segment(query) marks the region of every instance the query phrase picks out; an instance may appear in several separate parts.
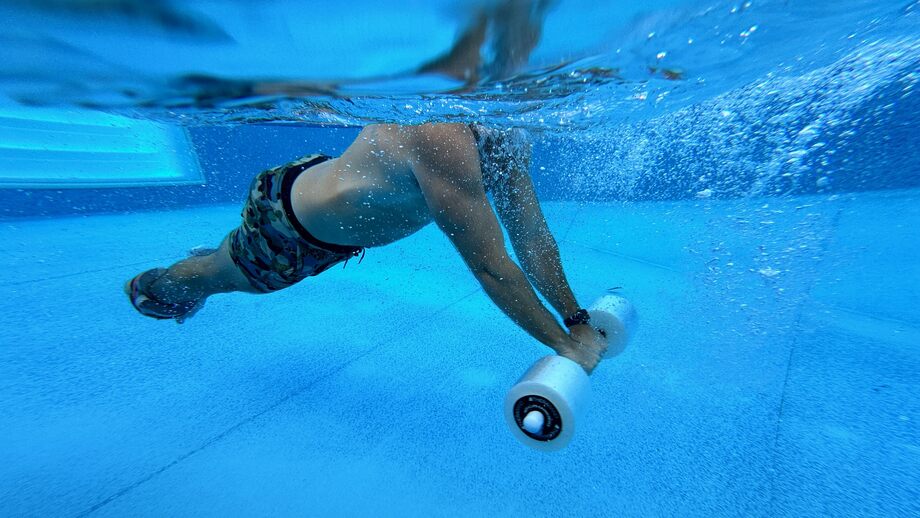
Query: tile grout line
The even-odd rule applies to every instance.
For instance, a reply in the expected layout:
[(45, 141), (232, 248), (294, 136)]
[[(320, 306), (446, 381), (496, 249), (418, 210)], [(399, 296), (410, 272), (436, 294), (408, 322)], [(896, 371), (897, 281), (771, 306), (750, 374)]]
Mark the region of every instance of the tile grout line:
[[(198, 453), (221, 441), (246, 425), (282, 406), (288, 402), (307, 392), (320, 383), (337, 374), (355, 362), (382, 348), (386, 345), (394, 343), (394, 340), (389, 340), (384, 337), (374, 346), (347, 360), (338, 366), (312, 380), (305, 385), (293, 391), (267, 407), (241, 420), (218, 434), (211, 437), (195, 448), (177, 457), (165, 465), (131, 484), (112, 494), (76, 515), (78, 517), (85, 517), (127, 494)], [(467, 293), (456, 300), (430, 314), (427, 318), (431, 319), (482, 290), (477, 289)], [(393, 336), (395, 330), (388, 335)], [(413, 326), (413, 330), (419, 326)]]
[[(75, 277), (80, 275), (105, 272), (125, 268), (139, 266), (152, 263), (176, 262), (188, 256), (186, 255), (177, 255), (164, 258), (147, 260), (133, 263), (114, 265), (103, 268), (87, 270), (46, 277), (23, 280), (11, 282), (0, 282), (0, 288), (20, 286), (48, 281), (58, 280)], [(583, 210), (584, 206), (580, 205), (559, 240), (565, 241), (571, 229), (573, 228), (577, 218)]]
[(658, 263), (637, 257), (625, 254), (587, 245), (572, 241), (565, 241), (569, 244), (575, 246), (610, 255), (635, 262), (668, 271), (674, 273), (681, 273), (681, 271), (671, 267)]
[(580, 215), (584, 208), (584, 204), (578, 204), (578, 207), (573, 216), (566, 229), (560, 238), (560, 241), (566, 241), (569, 234), (571, 230), (574, 226), (577, 219)]
[(824, 308), (827, 311), (833, 311), (859, 317), (865, 319), (869, 319), (893, 325), (898, 325), (913, 329), (920, 331), (920, 322), (916, 322), (905, 320), (901, 318), (886, 316), (859, 310), (830, 303), (818, 303), (818, 307)]
[(675, 273), (680, 273), (680, 271), (668, 266), (641, 258), (592, 246), (569, 240), (568, 236), (575, 224), (577, 219), (584, 210), (589, 202), (579, 203), (578, 209), (563, 234), (559, 239), (559, 242), (564, 242), (576, 246), (622, 258)]
[[(775, 515), (776, 496), (777, 450), (781, 430), (792, 363), (799, 336), (798, 332), (804, 315), (803, 307), (810, 297), (812, 290), (817, 282), (817, 273), (805, 292), (802, 304), (799, 309), (792, 327), (794, 334), (791, 341), (789, 354), (786, 363), (786, 368), (780, 398), (771, 450), (771, 458), (769, 472), (769, 489), (768, 516)], [(837, 210), (833, 217), (831, 232), (836, 236), (844, 205), (848, 202), (844, 202)], [(826, 246), (822, 254), (822, 261), (827, 252)], [(826, 243), (833, 237), (828, 237)]]
[[(771, 457), (769, 473), (770, 479), (769, 489), (770, 497), (768, 504), (770, 512), (767, 514), (772, 516), (776, 502), (776, 481), (777, 449), (783, 417), (788, 383), (791, 371), (792, 362), (797, 342), (797, 337), (793, 337), (786, 363), (786, 368), (780, 398), (774, 430), (773, 439), (771, 449)], [(800, 310), (792, 329), (797, 329), (800, 324), (801, 316)]]
[(112, 271), (124, 268), (139, 266), (156, 262), (161, 263), (167, 261), (171, 261), (175, 262), (179, 260), (178, 256), (172, 256), (166, 259), (146, 260), (141, 262), (117, 265), (91, 270), (87, 270), (54, 276), (4, 283), (0, 283), (0, 288), (21, 286), (48, 281), (58, 280), (75, 277), (82, 275)]

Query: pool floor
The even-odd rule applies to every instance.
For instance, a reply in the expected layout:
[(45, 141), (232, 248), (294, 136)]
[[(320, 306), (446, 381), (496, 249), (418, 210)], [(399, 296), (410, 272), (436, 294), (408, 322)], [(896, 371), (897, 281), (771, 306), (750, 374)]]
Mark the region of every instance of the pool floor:
[(368, 250), (366, 257), (273, 295), (217, 295), (186, 325), (143, 318), (134, 312), (120, 289), (124, 281), (145, 268), (172, 263), (191, 246), (216, 243), (238, 220), (238, 206), (217, 206), (168, 212), (0, 222), (0, 264), (7, 273), (0, 291), (0, 516), (828, 516), (917, 516), (920, 512), (920, 347), (919, 193), (912, 191), (813, 198), (620, 204), (546, 203), (545, 212), (559, 243), (570, 282), (584, 305), (615, 286), (635, 303), (641, 319), (637, 335), (621, 357), (602, 363), (592, 377), (594, 399), (569, 448), (554, 454), (530, 451), (507, 433), (501, 411), (504, 394), (530, 364), (549, 352), (513, 325), (489, 301), (447, 240), (432, 226), (393, 246)]

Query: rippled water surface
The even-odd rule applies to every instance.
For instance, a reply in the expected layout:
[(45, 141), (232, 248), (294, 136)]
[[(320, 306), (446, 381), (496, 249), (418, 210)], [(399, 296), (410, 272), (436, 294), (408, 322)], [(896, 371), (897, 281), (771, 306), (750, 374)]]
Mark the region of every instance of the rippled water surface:
[[(570, 1), (455, 2), (439, 1), (330, 3), (223, 1), (170, 2), (18, 0), (0, 4), (4, 25), (0, 31), (0, 91), (12, 99), (35, 104), (75, 103), (183, 121), (244, 123), (257, 121), (358, 124), (374, 121), (476, 120), (543, 128), (582, 128), (657, 116), (758, 81), (766, 85), (748, 93), (762, 97), (794, 87), (782, 79), (815, 72), (814, 81), (879, 83), (902, 77), (911, 81), (919, 54), (914, 1), (793, 2), (777, 0), (643, 3)], [(844, 76), (833, 66), (867, 67), (858, 78)]]

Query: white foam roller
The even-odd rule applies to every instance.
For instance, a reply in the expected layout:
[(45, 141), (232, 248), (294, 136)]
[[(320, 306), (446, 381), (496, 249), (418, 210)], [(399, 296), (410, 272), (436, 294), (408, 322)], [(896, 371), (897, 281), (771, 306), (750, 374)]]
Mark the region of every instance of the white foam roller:
[(588, 376), (582, 367), (575, 362), (562, 356), (552, 355), (540, 359), (526, 372), (506, 396), (504, 406), (506, 422), (516, 439), (527, 446), (544, 451), (553, 451), (563, 449), (572, 439), (581, 413), (587, 408), (590, 397), (590, 384)]
[[(545, 357), (536, 362), (507, 394), (504, 403), (504, 412), (507, 424), (517, 440), (532, 448), (545, 451), (555, 451), (566, 447), (573, 437), (578, 420), (587, 407), (590, 396), (590, 384), (588, 375), (580, 365), (568, 358), (553, 355)], [(628, 300), (618, 295), (611, 294), (600, 298), (589, 309), (592, 326), (605, 330), (609, 346), (605, 358), (613, 357), (623, 351), (633, 332), (637, 322), (636, 310)]]
[(602, 329), (606, 332), (608, 345), (604, 358), (611, 358), (621, 353), (625, 348), (635, 329), (637, 322), (637, 314), (631, 303), (626, 298), (612, 294), (601, 297), (588, 309), (591, 318), (590, 325)]

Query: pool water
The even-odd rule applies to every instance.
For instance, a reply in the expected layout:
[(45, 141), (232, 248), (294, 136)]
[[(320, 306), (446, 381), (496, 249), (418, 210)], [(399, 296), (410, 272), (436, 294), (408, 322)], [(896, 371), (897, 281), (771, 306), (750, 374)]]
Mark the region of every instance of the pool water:
[[(470, 13), (449, 2), (414, 2), (412, 13), (368, 6), (350, 25), (344, 9), (315, 9), (323, 38), (293, 31), (311, 13), (290, 2), (192, 2), (188, 8), (124, 2), (21, 2), (0, 6), (0, 14), (18, 17), (0, 31), (0, 110), (63, 110), (79, 130), (79, 107), (162, 125), (188, 141), (165, 150), (200, 166), (176, 172), (175, 184), (93, 169), (95, 186), (71, 184), (59, 170), (0, 188), (0, 361), (0, 516), (870, 516), (920, 517), (920, 202), (917, 2), (653, 2), (641, 10), (612, 1), (604, 10), (579, 0), (540, 7), (543, 37), (519, 76), (478, 83), (458, 94), (456, 79), (404, 73), (448, 47)], [(557, 453), (536, 452), (515, 441), (502, 416), (504, 395), (530, 365), (551, 352), (519, 329), (492, 304), (445, 236), (434, 226), (275, 294), (217, 294), (185, 325), (138, 316), (121, 290), (125, 281), (145, 269), (172, 264), (197, 245), (213, 246), (236, 225), (247, 184), (258, 171), (313, 152), (340, 153), (365, 122), (462, 121), (528, 128), (535, 138), (532, 174), (572, 288), (583, 306), (612, 290), (632, 300), (640, 317), (636, 334), (622, 356), (602, 362), (591, 377), (593, 398), (570, 446)], [(23, 126), (0, 125), (0, 174), (15, 140)], [(32, 151), (51, 161), (72, 160), (46, 135)], [(177, 56), (126, 66), (141, 51)], [(253, 77), (284, 95), (252, 95)]]
[[(917, 510), (917, 381), (920, 328), (916, 313), (918, 268), (913, 227), (920, 223), (915, 190), (817, 199), (759, 200), (775, 208), (774, 224), (740, 223), (733, 215), (740, 202), (711, 200), (625, 204), (546, 203), (546, 211), (575, 292), (588, 301), (616, 285), (634, 301), (642, 327), (624, 355), (602, 364), (592, 378), (594, 401), (572, 444), (558, 455), (534, 452), (515, 442), (502, 421), (501, 402), (505, 391), (544, 350), (506, 320), (488, 300), (446, 239), (432, 227), (391, 247), (372, 250), (361, 265), (352, 264), (273, 295), (216, 295), (196, 317), (182, 326), (140, 318), (125, 301), (119, 284), (141, 269), (175, 261), (190, 244), (215, 242), (235, 219), (237, 206), (7, 223), (2, 228), (4, 266), (18, 275), (3, 281), (4, 383), (3, 515), (444, 515), (530, 515), (909, 516)], [(771, 234), (785, 235), (792, 250), (764, 271), (758, 244)], [(714, 263), (702, 251), (713, 246), (724, 259)]]

